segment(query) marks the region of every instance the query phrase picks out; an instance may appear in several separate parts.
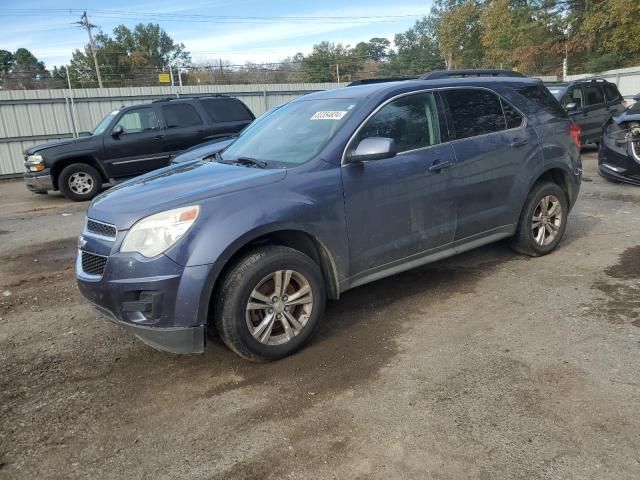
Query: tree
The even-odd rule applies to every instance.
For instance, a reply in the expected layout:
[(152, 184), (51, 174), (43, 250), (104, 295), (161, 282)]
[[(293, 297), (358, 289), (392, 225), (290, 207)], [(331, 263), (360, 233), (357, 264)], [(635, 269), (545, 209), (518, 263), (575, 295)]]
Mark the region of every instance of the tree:
[(366, 42), (359, 42), (354, 49), (354, 54), (358, 57), (364, 60), (370, 60), (378, 62), (387, 57), (389, 47), (391, 46), (391, 42), (387, 38), (379, 37), (375, 37)]
[(444, 68), (444, 63), (438, 49), (432, 19), (425, 17), (415, 22), (414, 26), (403, 33), (395, 34), (394, 43), (397, 49), (389, 54), (387, 61), (381, 64), (380, 69), (381, 74), (388, 76), (408, 76), (419, 75), (429, 71)]
[(3, 88), (9, 89), (56, 88), (55, 82), (51, 82), (51, 74), (46, 68), (44, 63), (40, 61), (26, 48), (19, 48), (14, 53), (4, 50), (0, 50), (0, 81)]
[(302, 70), (304, 74), (305, 81), (310, 82), (334, 82), (338, 80), (338, 70), (340, 75), (340, 80), (348, 79), (355, 74), (361, 69), (361, 64), (358, 58), (350, 48), (342, 45), (325, 41), (313, 46), (312, 53), (302, 59)]
[(466, 68), (475, 68), (482, 65), (483, 55), (481, 38), (481, 27), (480, 23), (481, 7), (475, 0), (467, 0), (442, 12), (441, 16), (437, 22), (436, 28), (439, 50), (445, 62), (447, 69)]
[[(132, 31), (124, 25), (115, 26), (112, 36), (101, 31), (95, 36), (94, 41), (98, 60), (105, 85), (109, 87), (131, 85), (154, 85), (157, 81), (157, 75), (172, 65), (188, 66), (191, 62), (190, 54), (185, 49), (184, 44), (175, 42), (158, 24), (137, 24)], [(70, 64), (70, 74), (74, 86), (92, 87), (97, 85), (97, 78), (90, 49), (88, 45), (82, 51), (77, 49), (73, 52)]]

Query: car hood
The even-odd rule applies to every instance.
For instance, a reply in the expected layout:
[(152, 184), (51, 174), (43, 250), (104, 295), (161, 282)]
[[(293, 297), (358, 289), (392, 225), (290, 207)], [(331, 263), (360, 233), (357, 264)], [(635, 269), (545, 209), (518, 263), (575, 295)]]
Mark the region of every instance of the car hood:
[(640, 113), (636, 112), (631, 112), (627, 110), (623, 112), (619, 115), (612, 118), (618, 125), (622, 123), (632, 121), (636, 122), (640, 121)]
[(247, 190), (282, 180), (287, 174), (285, 169), (263, 169), (198, 160), (167, 167), (133, 179), (114, 187), (94, 199), (87, 214), (91, 218), (116, 225), (119, 230), (127, 230), (139, 219), (158, 212), (191, 204), (200, 204), (210, 198), (242, 190)]
[(189, 161), (202, 158), (206, 156), (211, 155), (224, 149), (235, 140), (235, 137), (231, 138), (220, 139), (192, 147), (180, 153), (171, 160), (173, 164), (183, 163)]
[(85, 137), (73, 138), (69, 138), (57, 140), (34, 146), (26, 150), (25, 153), (27, 155), (32, 155), (42, 151), (48, 149), (61, 146), (70, 145), (77, 145), (89, 142), (94, 138), (91, 136), (87, 136)]

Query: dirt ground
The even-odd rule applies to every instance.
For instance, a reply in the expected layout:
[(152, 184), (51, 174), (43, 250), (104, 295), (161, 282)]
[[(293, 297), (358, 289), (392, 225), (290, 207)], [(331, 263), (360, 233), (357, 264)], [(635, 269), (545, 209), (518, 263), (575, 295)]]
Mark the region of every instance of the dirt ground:
[(30, 195), (19, 181), (0, 184), (0, 479), (146, 478), (153, 479), (283, 478), (584, 479), (640, 479), (640, 187), (607, 183), (595, 173), (595, 154), (584, 154), (586, 180), (559, 251), (535, 260), (514, 254), (503, 244), (494, 245), (347, 292), (339, 302), (330, 302), (322, 330), (305, 351), (273, 364), (257, 365), (241, 360), (218, 343), (210, 343), (204, 356), (176, 356), (153, 351), (95, 313), (78, 295), (73, 273), (74, 250), (87, 205), (68, 202), (59, 196)]

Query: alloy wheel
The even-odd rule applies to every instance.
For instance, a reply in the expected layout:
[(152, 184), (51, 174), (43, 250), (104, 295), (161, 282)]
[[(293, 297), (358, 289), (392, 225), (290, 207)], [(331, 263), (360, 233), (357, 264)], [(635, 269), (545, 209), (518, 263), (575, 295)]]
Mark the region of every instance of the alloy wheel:
[(252, 291), (246, 306), (246, 320), (249, 330), (254, 338), (264, 345), (280, 345), (288, 342), (303, 331), (311, 315), (314, 303), (313, 294), (309, 281), (301, 274), (292, 270), (278, 270), (264, 277), (255, 287)]
[(553, 195), (547, 195), (542, 197), (535, 209), (532, 220), (532, 232), (535, 242), (541, 246), (546, 246), (554, 242), (559, 233), (563, 218), (562, 206), (558, 198)]

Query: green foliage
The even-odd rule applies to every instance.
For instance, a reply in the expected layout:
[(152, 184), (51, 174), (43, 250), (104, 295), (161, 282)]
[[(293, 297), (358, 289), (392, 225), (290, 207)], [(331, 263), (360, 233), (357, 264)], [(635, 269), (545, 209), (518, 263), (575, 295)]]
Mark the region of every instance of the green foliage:
[(306, 82), (337, 82), (338, 70), (342, 81), (347, 80), (361, 69), (361, 61), (353, 49), (346, 47), (339, 43), (337, 44), (325, 41), (313, 46), (312, 53), (302, 59), (302, 66)]
[[(189, 54), (182, 43), (177, 43), (157, 24), (137, 24), (132, 31), (122, 24), (113, 29), (113, 37), (101, 31), (95, 36), (94, 40), (98, 62), (100, 66), (104, 86), (111, 87), (134, 85), (156, 85), (158, 72), (166, 71), (169, 64), (187, 66), (192, 62)], [(89, 44), (82, 51), (77, 49), (73, 52), (70, 64), (70, 71), (73, 86), (92, 87), (98, 86), (94, 63)]]
[(394, 43), (397, 49), (389, 55), (388, 61), (381, 65), (380, 72), (386, 76), (412, 76), (421, 74), (431, 70), (444, 68), (444, 63), (439, 53), (432, 24), (427, 17), (417, 21), (414, 26), (403, 33), (395, 34)]

